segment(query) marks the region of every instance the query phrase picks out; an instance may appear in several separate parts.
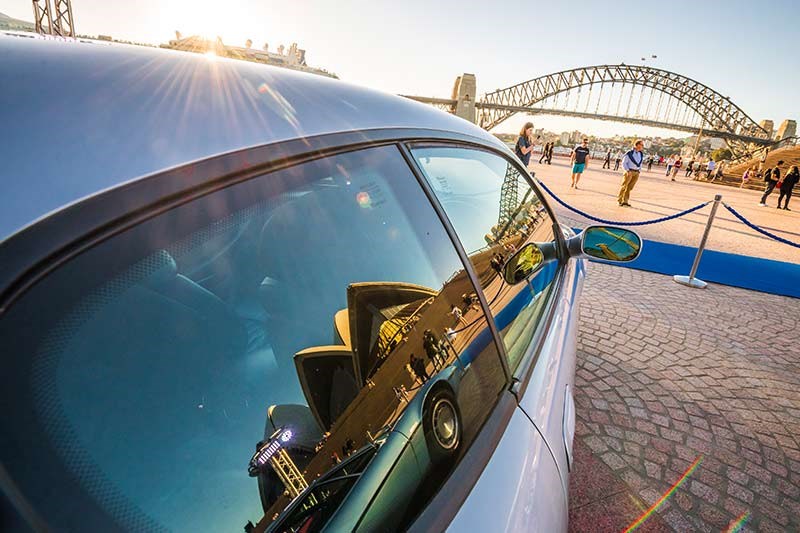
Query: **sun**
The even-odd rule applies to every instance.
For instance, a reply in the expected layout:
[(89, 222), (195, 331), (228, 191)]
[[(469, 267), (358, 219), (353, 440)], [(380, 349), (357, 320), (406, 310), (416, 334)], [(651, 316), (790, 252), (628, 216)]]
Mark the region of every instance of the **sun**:
[(198, 35), (207, 39), (214, 39), (219, 36), (226, 40), (245, 40), (241, 27), (244, 22), (241, 17), (246, 11), (242, 9), (241, 2), (221, 2), (217, 0), (172, 0), (161, 3), (161, 16), (163, 21), (172, 23), (177, 31), (181, 32), (185, 36)]

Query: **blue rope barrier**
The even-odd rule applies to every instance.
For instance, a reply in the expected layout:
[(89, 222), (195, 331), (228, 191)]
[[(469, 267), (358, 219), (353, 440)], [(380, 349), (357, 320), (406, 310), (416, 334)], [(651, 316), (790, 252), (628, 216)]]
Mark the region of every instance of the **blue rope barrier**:
[(754, 230), (775, 240), (794, 247), (800, 248), (800, 244), (788, 240), (772, 233), (757, 226), (749, 221), (732, 207), (726, 203), (723, 202), (724, 207), (743, 223)]
[(711, 200), (675, 214), (655, 219), (644, 221), (633, 222), (613, 221), (595, 217), (568, 204), (557, 196), (540, 180), (536, 180), (539, 185), (562, 206), (586, 218), (601, 223), (622, 226), (640, 226), (658, 223), (681, 217), (701, 209), (710, 203)]

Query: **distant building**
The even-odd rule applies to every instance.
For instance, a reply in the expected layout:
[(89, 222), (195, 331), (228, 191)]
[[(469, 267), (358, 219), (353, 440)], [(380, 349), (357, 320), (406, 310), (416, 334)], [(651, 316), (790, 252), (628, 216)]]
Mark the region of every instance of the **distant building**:
[(565, 146), (569, 146), (571, 143), (571, 136), (569, 132), (562, 132), (559, 139), (561, 144)]
[(287, 50), (282, 44), (277, 48), (277, 52), (270, 52), (268, 44), (264, 45), (263, 49), (251, 49), (252, 41), (248, 40), (246, 46), (242, 47), (226, 45), (219, 36), (216, 40), (206, 39), (196, 35), (184, 37), (176, 30), (176, 39), (171, 40), (166, 44), (162, 44), (161, 48), (172, 49), (204, 54), (214, 54), (218, 56), (261, 63), (288, 68), (334, 78), (338, 76), (325, 70), (307, 66), (304, 49), (299, 49), (295, 42)]

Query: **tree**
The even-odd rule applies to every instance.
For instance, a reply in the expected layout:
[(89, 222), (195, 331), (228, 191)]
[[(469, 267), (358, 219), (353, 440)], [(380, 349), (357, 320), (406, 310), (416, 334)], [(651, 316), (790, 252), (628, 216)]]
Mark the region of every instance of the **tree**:
[(716, 162), (729, 159), (732, 157), (732, 152), (727, 148), (720, 148), (711, 152), (711, 158)]

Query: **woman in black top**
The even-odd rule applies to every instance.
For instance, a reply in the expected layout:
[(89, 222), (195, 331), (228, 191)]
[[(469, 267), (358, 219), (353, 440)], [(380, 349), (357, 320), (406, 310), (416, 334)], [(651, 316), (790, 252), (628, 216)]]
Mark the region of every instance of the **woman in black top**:
[(780, 194), (778, 202), (778, 209), (781, 209), (781, 203), (785, 196), (784, 210), (790, 210), (788, 207), (794, 186), (800, 181), (800, 172), (797, 165), (791, 167), (791, 169), (783, 179), (780, 188)]
[(533, 132), (533, 122), (526, 122), (520, 132), (515, 148), (515, 152), (526, 168), (528, 167), (530, 160), (531, 154), (534, 148), (532, 140)]

